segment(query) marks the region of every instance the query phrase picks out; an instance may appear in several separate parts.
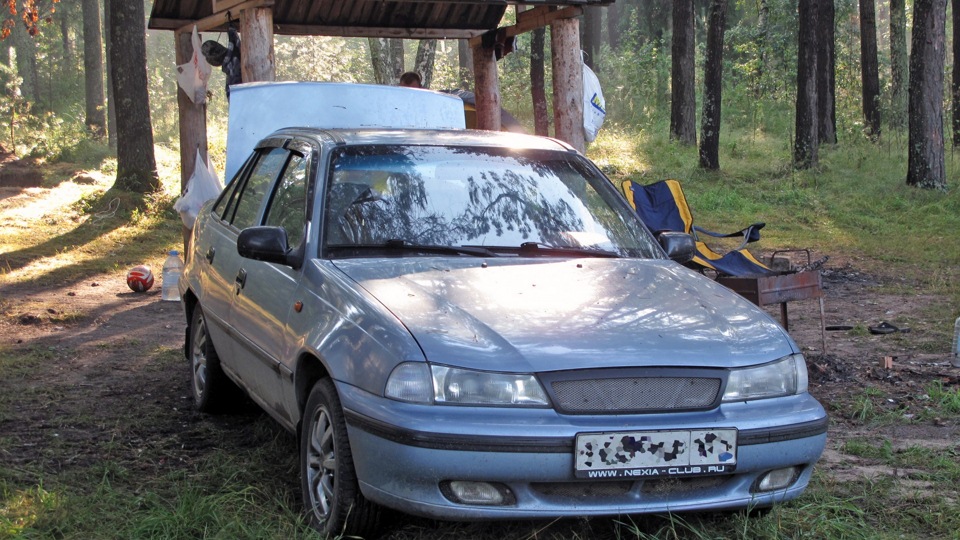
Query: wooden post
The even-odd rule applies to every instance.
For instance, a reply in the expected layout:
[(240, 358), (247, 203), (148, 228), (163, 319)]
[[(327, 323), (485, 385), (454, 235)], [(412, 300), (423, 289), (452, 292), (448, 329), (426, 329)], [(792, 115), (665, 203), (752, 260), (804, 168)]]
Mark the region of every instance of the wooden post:
[(501, 131), (501, 99), (496, 61), (493, 48), (484, 48), (482, 44), (478, 43), (473, 46), (473, 56), (475, 83), (475, 97), (477, 121), (476, 129), (495, 131)]
[(273, 22), (273, 13), (271, 7), (246, 8), (241, 12), (240, 23), (241, 45), (242, 50), (241, 59), (241, 72), (243, 82), (275, 81), (275, 68)]
[[(197, 149), (205, 160), (207, 153), (206, 104), (197, 105), (178, 87), (177, 97), (178, 101), (181, 175), (181, 192), (185, 189), (196, 165)], [(175, 37), (176, 64), (180, 65), (189, 62), (193, 55), (192, 36), (190, 32), (176, 32)], [(190, 229), (183, 227), (184, 247), (184, 258), (189, 257), (190, 239)]]
[(559, 139), (566, 141), (583, 154), (586, 148), (583, 124), (583, 93), (582, 66), (580, 54), (579, 21), (575, 18), (557, 19), (551, 23), (551, 38), (553, 77), (553, 101), (555, 128), (555, 136)]

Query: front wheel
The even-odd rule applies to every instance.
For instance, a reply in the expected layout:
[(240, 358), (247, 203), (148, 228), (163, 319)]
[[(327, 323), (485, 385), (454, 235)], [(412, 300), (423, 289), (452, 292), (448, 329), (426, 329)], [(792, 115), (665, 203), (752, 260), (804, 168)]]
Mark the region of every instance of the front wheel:
[(308, 518), (312, 527), (328, 536), (367, 536), (376, 530), (380, 516), (380, 508), (365, 499), (360, 491), (353, 462), (341, 406), (334, 385), (330, 379), (320, 379), (312, 389), (304, 412), (300, 436), (300, 453), (301, 485)]

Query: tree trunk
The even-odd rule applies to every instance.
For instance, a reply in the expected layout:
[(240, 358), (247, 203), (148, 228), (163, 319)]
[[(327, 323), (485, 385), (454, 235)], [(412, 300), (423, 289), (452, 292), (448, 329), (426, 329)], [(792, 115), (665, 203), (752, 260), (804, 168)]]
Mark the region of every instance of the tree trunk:
[(957, 62), (960, 57), (960, 0), (953, 0), (952, 5), (953, 39), (952, 49), (954, 61), (954, 66), (952, 80), (952, 139), (954, 147), (960, 146), (960, 70)]
[(118, 188), (141, 193), (153, 192), (160, 188), (154, 152), (147, 81), (144, 2), (123, 0), (107, 0), (110, 4), (110, 33), (112, 42), (111, 53), (114, 70), (112, 81), (117, 102), (117, 129), (118, 133), (117, 164), (117, 177), (114, 185)]
[[(672, 66), (671, 109), (670, 138), (686, 145), (696, 145), (696, 129), (695, 64), (695, 38), (693, 0), (675, 0), (673, 5)], [(712, 2), (711, 9), (717, 8)]]
[(819, 7), (819, 0), (799, 0), (798, 5), (799, 16), (798, 47), (797, 90), (795, 121), (794, 166), (800, 169), (816, 167), (818, 163), (819, 132), (817, 118), (817, 34)]
[(536, 135), (549, 136), (549, 122), (547, 101), (545, 87), (545, 28), (540, 27), (532, 32), (530, 55), (531, 92), (533, 105), (535, 130)]
[(470, 47), (468, 39), (458, 39), (458, 45), (459, 67), (459, 75), (458, 79), (460, 88), (467, 90), (472, 89), (472, 85), (474, 69), (472, 48)]
[(617, 4), (611, 4), (606, 7), (607, 26), (607, 41), (609, 46), (612, 51), (618, 51), (620, 46), (620, 41), (619, 10)]
[(710, 5), (705, 65), (704, 66), (704, 91), (702, 121), (701, 143), (699, 148), (700, 166), (705, 169), (714, 170), (719, 169), (719, 135), (721, 123), (721, 104), (723, 61), (723, 46), (725, 30), (726, 0), (712, 0)]
[(72, 81), (76, 74), (76, 66), (75, 62), (76, 54), (75, 34), (71, 25), (76, 19), (68, 14), (67, 9), (58, 9), (57, 13), (59, 17), (63, 57), (63, 61), (61, 67), (61, 76), (66, 78)]
[(368, 41), (374, 73), (375, 83), (385, 85), (398, 85), (400, 75), (403, 73), (403, 55), (402, 40), (391, 38), (376, 38), (370, 37)]
[(890, 0), (890, 38), (891, 60), (891, 113), (889, 121), (891, 128), (900, 130), (904, 127), (907, 109), (907, 87), (908, 61), (906, 29), (905, 0)]
[(766, 64), (768, 55), (769, 19), (769, 8), (767, 0), (759, 0), (758, 5), (757, 40), (758, 61), (754, 73), (756, 84), (754, 91), (754, 96), (759, 98), (764, 95), (765, 84), (763, 80), (766, 69)]
[(602, 8), (598, 6), (586, 6), (584, 9), (583, 21), (584, 19), (583, 38), (583, 49), (585, 53), (585, 62), (589, 67), (595, 71), (599, 71), (599, 62), (602, 28)]
[(414, 70), (421, 75), (422, 85), (423, 88), (430, 88), (432, 80), (437, 43), (437, 39), (423, 39), (419, 41), (415, 61)]
[(112, 79), (112, 63), (111, 59), (112, 43), (110, 32), (110, 0), (105, 0), (103, 5), (104, 11), (104, 25), (103, 30), (106, 54), (105, 70), (106, 74), (107, 124), (108, 144), (109, 148), (116, 150), (117, 144), (116, 109)]
[(862, 103), (865, 122), (865, 129), (868, 136), (872, 141), (878, 141), (881, 133), (880, 94), (875, 7), (874, 0), (859, 0), (860, 12), (861, 52), (862, 86)]
[(835, 48), (835, 11), (834, 0), (820, 0), (819, 22), (817, 39), (818, 59), (817, 82), (818, 126), (818, 137), (820, 142), (830, 144), (837, 144), (836, 123), (836, 112), (835, 89), (836, 85)]
[(106, 122), (103, 81), (103, 72), (102, 39), (99, 0), (82, 0), (83, 20), (85, 103), (85, 124), (95, 140), (102, 140), (106, 134)]
[(37, 49), (35, 40), (19, 22), (12, 30), (13, 44), (16, 51), (16, 70), (21, 80), (20, 91), (22, 98), (29, 103), (37, 104), (40, 98), (37, 74)]
[(907, 185), (931, 189), (946, 189), (944, 158), (943, 120), (942, 104), (945, 46), (946, 0), (915, 0), (914, 9), (912, 43), (909, 65), (909, 105), (908, 122), (909, 128)]

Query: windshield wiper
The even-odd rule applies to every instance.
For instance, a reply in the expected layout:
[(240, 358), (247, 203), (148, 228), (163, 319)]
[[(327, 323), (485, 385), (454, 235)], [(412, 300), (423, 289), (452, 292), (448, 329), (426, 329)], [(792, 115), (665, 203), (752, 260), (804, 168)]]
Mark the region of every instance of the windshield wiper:
[[(551, 246), (538, 242), (524, 242), (519, 247), (505, 246), (486, 246), (487, 249), (499, 252), (506, 252), (515, 253), (520, 256), (543, 256), (578, 257), (620, 258), (620, 254), (611, 251), (594, 248), (590, 248), (571, 246)], [(480, 247), (478, 246), (462, 246), (465, 247)]]
[(328, 245), (327, 249), (348, 250), (362, 250), (405, 251), (446, 255), (465, 255), (479, 257), (499, 257), (497, 253), (481, 246), (456, 246), (434, 245), (414, 244), (401, 239), (390, 239), (380, 244), (340, 244)]

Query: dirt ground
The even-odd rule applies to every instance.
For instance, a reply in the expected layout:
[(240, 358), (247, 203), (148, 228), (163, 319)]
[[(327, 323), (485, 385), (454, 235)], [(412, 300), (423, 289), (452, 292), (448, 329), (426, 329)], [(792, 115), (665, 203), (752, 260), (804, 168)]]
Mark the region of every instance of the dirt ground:
[[(212, 417), (196, 413), (189, 398), (189, 369), (181, 353), (185, 322), (179, 303), (160, 300), (159, 283), (149, 293), (132, 293), (119, 273), (45, 287), (17, 286), (0, 283), (0, 351), (16, 351), (36, 359), (0, 384), (0, 466), (33, 471), (39, 464), (45, 477), (63, 474), (75, 468), (94, 466), (109, 451), (111, 458), (156, 473), (191, 465), (215, 447), (228, 451), (287, 436), (277, 427), (264, 430), (262, 415)], [(945, 299), (912, 293), (911, 282), (871, 274), (872, 261), (829, 259), (822, 268), (826, 325), (853, 328), (827, 331), (823, 350), (818, 301), (810, 300), (788, 304), (790, 333), (806, 353), (810, 371), (810, 390), (832, 414), (828, 450), (819, 466), (838, 477), (899, 474), (837, 451), (847, 437), (886, 438), (893, 444), (954, 448), (960, 439), (960, 428), (952, 422), (922, 415), (929, 399), (926, 390), (935, 380), (955, 389), (960, 369), (949, 366), (948, 343), (943, 341), (942, 322), (929, 319), (953, 314)], [(877, 410), (894, 411), (917, 420), (866, 431), (854, 417), (866, 395)], [(293, 457), (276, 470), (293, 494), (299, 490)], [(902, 331), (874, 336), (865, 329), (886, 320)], [(24, 194), (2, 193), (0, 197), (0, 213)], [(295, 453), (295, 441), (290, 437), (289, 448)], [(779, 318), (776, 305), (768, 311)]]

